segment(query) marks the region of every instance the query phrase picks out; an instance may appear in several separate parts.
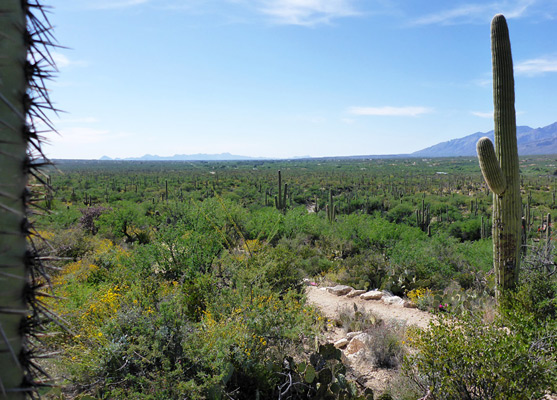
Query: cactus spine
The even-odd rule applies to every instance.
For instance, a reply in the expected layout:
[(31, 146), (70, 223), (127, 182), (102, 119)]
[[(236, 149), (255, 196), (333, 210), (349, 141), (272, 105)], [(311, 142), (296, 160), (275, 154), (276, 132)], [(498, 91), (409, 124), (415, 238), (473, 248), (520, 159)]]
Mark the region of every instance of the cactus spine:
[(481, 171), (487, 184), (493, 192), (493, 247), (494, 267), (496, 274), (496, 294), (499, 299), (504, 291), (515, 288), (518, 278), (521, 241), (521, 207), (519, 165), (516, 134), (516, 122), (514, 102), (514, 82), (511, 49), (507, 24), (503, 15), (498, 14), (493, 18), (491, 26), (491, 36), (493, 81), (495, 149), (489, 138), (481, 138), (477, 144), (477, 149)]
[(47, 184), (35, 171), (44, 161), (36, 125), (40, 122), (51, 127), (44, 111), (52, 107), (43, 81), (50, 78), (54, 64), (46, 47), (50, 46), (51, 37), (50, 26), (44, 18), (36, 18), (35, 14), (45, 16), (43, 8), (38, 0), (3, 0), (0, 12), (0, 148), (0, 342), (0, 398), (15, 399), (24, 399), (36, 389), (38, 377), (43, 372), (34, 362), (34, 357), (41, 357), (31, 338), (42, 326), (48, 312), (38, 298), (39, 292), (48, 281), (44, 267), (34, 249), (31, 225), (27, 218), (28, 207), (34, 194), (27, 189), (28, 174), (35, 176), (42, 184)]

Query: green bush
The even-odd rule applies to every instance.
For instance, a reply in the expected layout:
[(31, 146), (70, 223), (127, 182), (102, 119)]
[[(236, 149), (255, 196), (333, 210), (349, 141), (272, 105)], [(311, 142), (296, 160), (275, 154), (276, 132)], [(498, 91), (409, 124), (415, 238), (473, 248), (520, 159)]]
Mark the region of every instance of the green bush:
[(457, 221), (452, 223), (449, 227), (449, 234), (454, 237), (463, 241), (470, 241), (479, 240), (481, 237), (481, 219), (476, 218), (462, 221)]
[(358, 289), (374, 289), (379, 287), (385, 275), (387, 267), (387, 262), (382, 254), (368, 250), (362, 253), (357, 254), (342, 261), (342, 268), (338, 275), (339, 283), (348, 285)]
[(504, 321), (500, 318), (490, 324), (485, 323), (478, 315), (469, 315), (459, 319), (441, 316), (424, 331), (418, 332), (411, 340), (416, 352), (406, 358), (404, 370), (422, 389), (424, 393), (430, 391), (434, 399), (501, 399), (542, 399), (548, 390), (556, 390), (555, 360), (556, 338), (544, 330), (532, 331), (524, 328), (529, 324), (524, 319), (518, 318), (513, 321)]

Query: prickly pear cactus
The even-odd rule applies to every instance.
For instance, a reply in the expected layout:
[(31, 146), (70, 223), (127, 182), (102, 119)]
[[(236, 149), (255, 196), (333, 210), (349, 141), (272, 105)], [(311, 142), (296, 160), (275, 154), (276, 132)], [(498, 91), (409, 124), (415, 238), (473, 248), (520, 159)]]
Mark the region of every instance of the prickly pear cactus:
[(521, 240), (521, 204), (518, 153), (517, 149), (514, 84), (512, 56), (508, 28), (504, 16), (499, 14), (492, 19), (491, 30), (493, 81), (495, 147), (488, 138), (481, 138), (477, 144), (477, 149), (481, 171), (487, 184), (493, 192), (493, 231), (494, 267), (496, 274), (496, 292), (498, 298), (505, 290), (514, 288), (517, 282), (519, 267)]
[(40, 370), (33, 360), (37, 353), (32, 337), (41, 326), (47, 313), (38, 299), (39, 290), (44, 282), (44, 269), (34, 251), (30, 226), (27, 218), (28, 206), (31, 201), (31, 194), (27, 189), (28, 174), (35, 174), (36, 169), (45, 159), (40, 150), (40, 141), (34, 125), (40, 121), (50, 126), (43, 110), (51, 106), (43, 81), (49, 77), (53, 63), (44, 47), (50, 44), (50, 27), (44, 17), (42, 6), (35, 0), (2, 0), (0, 8), (0, 238), (0, 399), (20, 399), (35, 391)]

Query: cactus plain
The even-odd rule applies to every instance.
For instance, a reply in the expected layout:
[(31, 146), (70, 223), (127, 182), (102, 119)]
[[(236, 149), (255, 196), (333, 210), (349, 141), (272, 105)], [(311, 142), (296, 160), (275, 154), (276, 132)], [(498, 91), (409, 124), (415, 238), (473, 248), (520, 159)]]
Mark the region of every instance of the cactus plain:
[[(40, 148), (32, 121), (38, 107), (23, 94), (35, 89), (47, 96), (31, 77), (40, 80), (46, 75), (36, 64), (29, 66), (29, 36), (39, 38), (50, 28), (36, 22), (29, 10), (42, 10), (35, 2), (7, 1), (0, 12), (4, 58), (0, 64), (1, 87), (0, 218), (0, 400), (39, 396), (49, 399), (419, 399), (541, 399), (557, 390), (557, 278), (551, 223), (557, 189), (557, 156), (517, 157), (513, 78), (508, 31), (503, 16), (495, 16), (492, 26), (495, 118), (495, 145), (483, 139), (478, 144), (481, 173), (474, 158), (396, 159), (350, 159), (220, 162), (111, 162), (63, 160), (34, 174), (37, 162), (27, 147)], [(433, 314), (436, 321), (425, 330), (406, 326), (405, 321), (383, 319), (354, 305), (338, 318), (326, 318), (306, 298), (306, 286), (329, 286), (339, 284), (363, 291), (379, 290), (406, 300), (405, 304)], [(339, 329), (361, 338), (359, 346), (370, 351), (368, 374), (358, 374), (350, 365), (358, 357), (332, 345), (329, 334)], [(26, 187), (46, 186), (32, 202), (46, 211), (27, 220), (31, 198)], [(373, 385), (374, 373), (390, 367), (393, 379), (378, 389)], [(44, 274), (43, 261), (48, 261), (53, 274)]]

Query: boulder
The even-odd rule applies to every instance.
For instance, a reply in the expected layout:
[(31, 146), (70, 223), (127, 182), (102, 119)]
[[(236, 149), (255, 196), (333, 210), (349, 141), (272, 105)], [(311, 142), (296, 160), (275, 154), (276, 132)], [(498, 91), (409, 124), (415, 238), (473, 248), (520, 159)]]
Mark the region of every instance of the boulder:
[(351, 332), (347, 333), (346, 337), (349, 341), (350, 340), (359, 335), (363, 332), (359, 331), (355, 331), (357, 332)]
[(394, 305), (402, 305), (404, 301), (403, 300), (401, 297), (397, 296), (390, 296), (386, 297), (383, 297), (382, 299), (385, 304)]
[(353, 298), (365, 293), (366, 291), (367, 290), (363, 290), (353, 289), (352, 291), (347, 294), (348, 299), (349, 298)]
[(361, 299), (366, 300), (379, 300), (382, 298), (383, 294), (384, 293), (378, 290), (374, 290), (361, 294), (360, 297)]
[(342, 296), (345, 295), (353, 290), (353, 288), (349, 286), (343, 285), (338, 285), (336, 286), (327, 288), (327, 291), (338, 296)]
[(361, 333), (352, 338), (345, 351), (348, 355), (354, 354), (361, 350), (366, 348), (367, 344), (369, 341), (369, 335), (365, 333)]
[(340, 349), (345, 347), (349, 344), (349, 340), (347, 338), (343, 338), (338, 340), (334, 343), (334, 345), (335, 347)]

